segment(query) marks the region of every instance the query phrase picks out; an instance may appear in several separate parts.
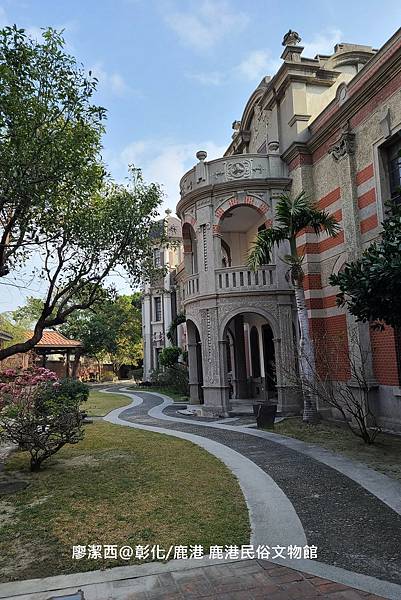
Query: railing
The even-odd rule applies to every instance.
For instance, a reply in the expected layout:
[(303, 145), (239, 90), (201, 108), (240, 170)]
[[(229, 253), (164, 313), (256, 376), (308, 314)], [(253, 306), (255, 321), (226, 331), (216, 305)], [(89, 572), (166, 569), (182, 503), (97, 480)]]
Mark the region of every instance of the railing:
[(185, 299), (196, 295), (199, 294), (199, 276), (200, 275), (197, 274), (189, 276), (184, 285), (184, 289)]
[(225, 157), (207, 162), (202, 160), (194, 167), (186, 173), (185, 173), (180, 182), (180, 192), (182, 197), (200, 187), (207, 185), (216, 185), (222, 183), (232, 182), (246, 180), (287, 177), (286, 166), (281, 160), (279, 151), (268, 155), (252, 154), (244, 154)]
[(275, 266), (271, 265), (267, 265), (255, 271), (251, 270), (245, 266), (232, 267), (223, 269), (216, 270), (216, 287), (217, 293), (227, 293), (237, 291), (259, 291), (270, 288), (276, 287), (276, 279)]

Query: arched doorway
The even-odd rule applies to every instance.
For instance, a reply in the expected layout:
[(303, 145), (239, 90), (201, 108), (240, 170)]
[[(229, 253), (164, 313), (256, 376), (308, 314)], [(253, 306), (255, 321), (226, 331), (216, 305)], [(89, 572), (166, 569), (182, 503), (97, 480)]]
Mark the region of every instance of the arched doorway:
[(203, 404), (203, 378), (202, 355), (202, 349), (200, 336), (198, 328), (192, 320), (186, 320), (187, 332), (187, 337), (189, 372), (190, 404)]
[(230, 398), (236, 400), (272, 400), (277, 398), (276, 359), (273, 331), (271, 325), (265, 317), (259, 314), (251, 312), (243, 312), (232, 317), (226, 325), (224, 339), (227, 339), (226, 350), (227, 355), (225, 363), (227, 366), (226, 381), (230, 389)]
[(222, 216), (220, 222), (219, 227), (221, 246), (221, 268), (225, 268), (246, 265), (247, 256), (257, 235), (262, 229), (266, 229), (266, 214), (257, 207), (250, 204), (237, 204), (232, 205)]
[(198, 272), (197, 240), (195, 232), (192, 226), (188, 223), (184, 223), (182, 227), (183, 246), (184, 252), (184, 258), (185, 270), (188, 275), (199, 273)]

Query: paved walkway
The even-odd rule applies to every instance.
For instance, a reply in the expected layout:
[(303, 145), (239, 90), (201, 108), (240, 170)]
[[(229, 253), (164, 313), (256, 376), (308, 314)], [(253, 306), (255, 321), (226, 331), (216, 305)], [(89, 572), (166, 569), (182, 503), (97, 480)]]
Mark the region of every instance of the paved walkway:
[[(312, 600), (318, 598), (334, 600), (401, 599), (401, 516), (397, 496), (398, 484), (367, 468), (339, 464), (338, 469), (351, 473), (350, 477), (310, 455), (320, 453), (299, 441), (296, 449), (287, 446), (287, 438), (238, 426), (233, 422), (219, 423), (179, 416), (166, 397), (151, 392), (134, 392), (132, 404), (128, 408), (116, 409), (104, 418), (109, 421), (133, 427), (162, 432), (193, 441), (222, 459), (237, 476), (244, 493), (250, 513), (253, 544), (308, 544), (318, 546), (318, 561), (235, 561), (212, 564), (210, 560), (195, 561), (171, 561), (167, 564), (155, 563), (96, 572), (0, 585), (0, 598), (24, 600), (51, 600), (82, 590), (84, 600), (136, 600), (196, 598), (230, 600), (265, 598), (272, 600)], [(367, 489), (377, 491), (384, 501)], [(328, 463), (329, 452), (322, 460)]]
[[(103, 571), (99, 571), (0, 585), (0, 598), (6, 600), (257, 600), (384, 600), (383, 596), (379, 596), (265, 561), (257, 560), (249, 560), (189, 568), (188, 562), (171, 561), (167, 564), (153, 563), (137, 567), (120, 567)], [(399, 596), (385, 596), (390, 597), (399, 599)]]
[(157, 427), (176, 432), (184, 432), (220, 443), (250, 460), (273, 480), (289, 501), (301, 523), (308, 544), (318, 546), (318, 563), (396, 584), (401, 584), (401, 516), (355, 481), (338, 471), (307, 455), (272, 441), (273, 436), (259, 437), (260, 432), (249, 430), (244, 434), (244, 428), (236, 429), (235, 425), (200, 422), (187, 418), (180, 419), (171, 414), (172, 408), (168, 406), (164, 408), (162, 420), (160, 408), (163, 398), (159, 395), (148, 392), (135, 392), (135, 396), (140, 398), (142, 403), (120, 412), (120, 419), (138, 426)]

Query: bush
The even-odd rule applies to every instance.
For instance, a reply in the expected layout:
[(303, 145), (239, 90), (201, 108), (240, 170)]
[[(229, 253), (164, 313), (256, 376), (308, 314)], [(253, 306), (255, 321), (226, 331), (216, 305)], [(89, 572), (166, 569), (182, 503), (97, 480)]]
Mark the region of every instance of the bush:
[(31, 471), (38, 471), (44, 461), (57, 452), (66, 444), (75, 444), (83, 438), (82, 417), (80, 410), (80, 404), (88, 399), (89, 389), (83, 383), (67, 379), (59, 381), (55, 373), (42, 368), (38, 369), (34, 368), (20, 371), (9, 369), (0, 375), (0, 422), (1, 438), (17, 444), (21, 449), (29, 452), (31, 457), (30, 464)]
[(102, 382), (113, 382), (117, 379), (115, 375), (110, 373), (106, 373), (106, 374), (101, 375), (100, 380)]
[(185, 365), (177, 364), (176, 365), (162, 369), (157, 369), (151, 372), (151, 383), (156, 386), (165, 387), (169, 387), (174, 392), (178, 394), (189, 395), (188, 370)]
[(132, 377), (135, 381), (142, 381), (143, 377), (143, 368), (136, 368), (138, 369), (134, 369), (131, 371)]
[(175, 346), (171, 346), (163, 349), (160, 353), (159, 358), (161, 366), (166, 367), (171, 367), (177, 364), (180, 356), (182, 352), (181, 348)]

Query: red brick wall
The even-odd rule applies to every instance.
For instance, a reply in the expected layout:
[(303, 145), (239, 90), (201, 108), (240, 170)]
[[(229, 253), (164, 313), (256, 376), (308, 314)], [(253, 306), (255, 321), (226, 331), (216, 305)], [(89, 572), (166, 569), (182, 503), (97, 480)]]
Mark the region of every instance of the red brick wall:
[(395, 341), (394, 330), (390, 327), (385, 327), (384, 331), (370, 330), (370, 336), (372, 348), (374, 374), (379, 384), (399, 386), (399, 381), (397, 363), (396, 345)]
[(319, 373), (323, 375), (329, 369), (328, 375), (335, 381), (347, 381), (350, 377), (350, 370), (348, 358), (348, 338), (347, 333), (346, 314), (322, 318), (313, 318), (309, 320), (311, 334), (314, 340), (316, 351), (316, 365)]

